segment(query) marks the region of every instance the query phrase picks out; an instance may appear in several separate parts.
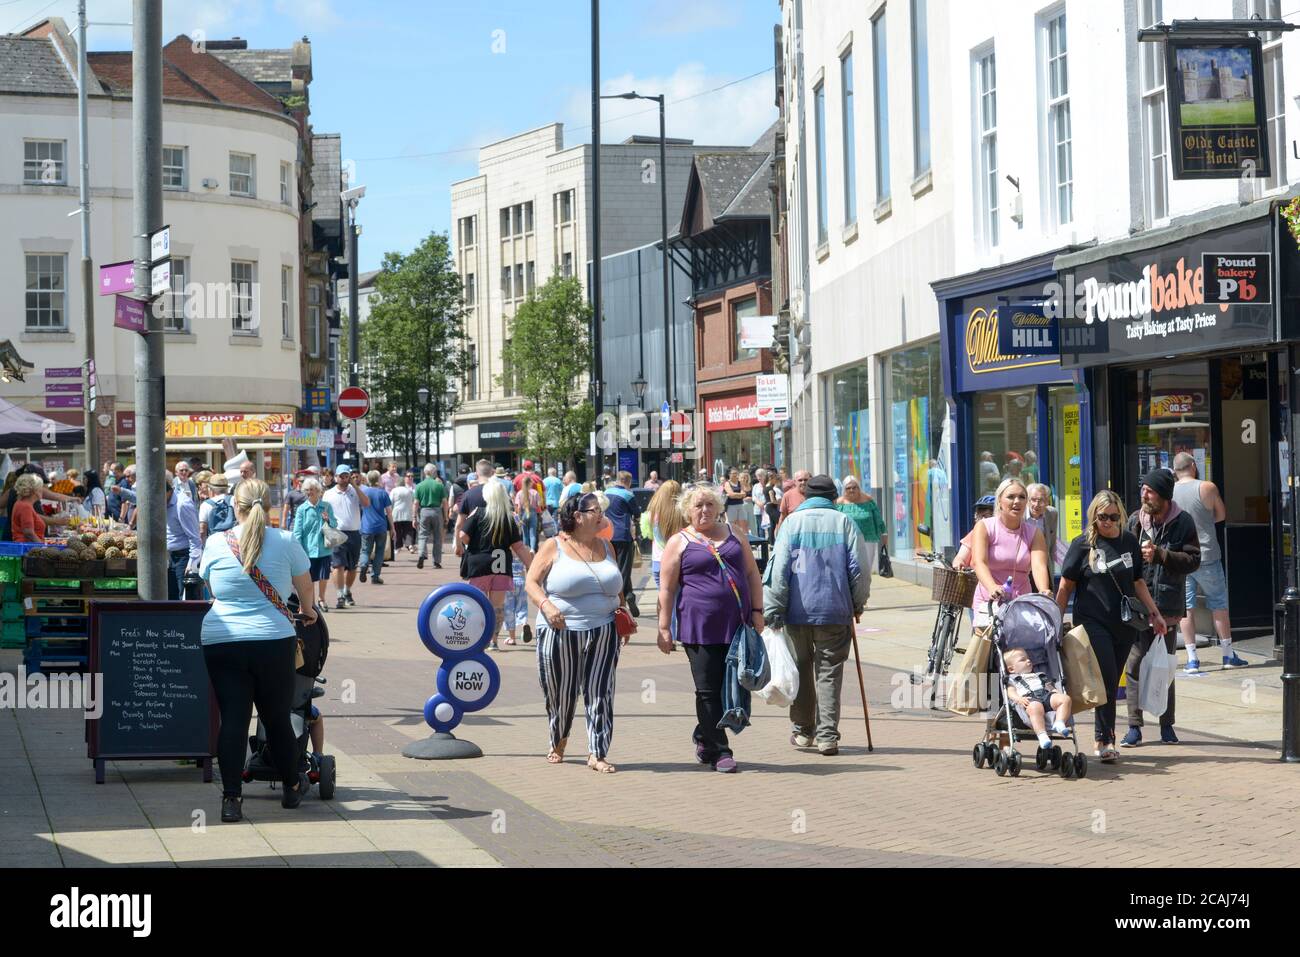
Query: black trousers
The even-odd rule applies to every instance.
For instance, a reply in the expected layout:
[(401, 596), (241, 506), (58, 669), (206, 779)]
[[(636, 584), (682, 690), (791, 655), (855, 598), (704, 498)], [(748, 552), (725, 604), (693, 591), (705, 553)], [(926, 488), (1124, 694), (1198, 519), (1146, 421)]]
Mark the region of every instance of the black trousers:
[(243, 640), (204, 646), (204, 657), (220, 713), (218, 756), (224, 796), (240, 796), (253, 704), (267, 732), (273, 762), (285, 787), (292, 788), (298, 783), (297, 746), (290, 719), (295, 670), (294, 664), (296, 637), (274, 640)]
[(712, 761), (723, 755), (732, 755), (725, 730), (719, 728), (718, 723), (724, 714), (723, 703), (723, 690), (726, 668), (726, 659), (729, 649), (728, 644), (683, 644), (691, 670), (696, 692), (697, 725), (692, 737), (696, 743), (704, 745), (705, 757)]
[(1094, 709), (1094, 736), (1096, 743), (1116, 744), (1116, 701), (1121, 673), (1136, 638), (1136, 632), (1120, 623), (1109, 625), (1093, 619), (1083, 619), (1075, 623), (1084, 625), (1099, 665), (1107, 693), (1107, 703)]
[(612, 543), (623, 582), (623, 594), (625, 598), (633, 595), (632, 576), (634, 551), (638, 546), (634, 541), (614, 541)]

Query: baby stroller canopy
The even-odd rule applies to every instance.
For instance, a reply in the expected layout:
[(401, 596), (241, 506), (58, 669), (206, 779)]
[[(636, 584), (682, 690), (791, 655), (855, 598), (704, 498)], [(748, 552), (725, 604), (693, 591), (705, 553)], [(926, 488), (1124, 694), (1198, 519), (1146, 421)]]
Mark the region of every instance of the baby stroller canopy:
[(999, 649), (1023, 648), (1029, 655), (1036, 669), (1043, 669), (1047, 663), (1046, 649), (1053, 646), (1059, 641), (1063, 622), (1061, 612), (1054, 599), (1042, 594), (1029, 594), (1014, 599), (1004, 607), (998, 638)]

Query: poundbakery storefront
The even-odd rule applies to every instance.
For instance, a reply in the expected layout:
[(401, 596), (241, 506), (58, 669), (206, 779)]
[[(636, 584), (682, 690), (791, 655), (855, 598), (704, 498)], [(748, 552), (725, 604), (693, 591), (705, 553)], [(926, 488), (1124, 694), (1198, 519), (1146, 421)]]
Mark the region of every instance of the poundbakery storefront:
[[(1273, 606), (1289, 579), (1289, 366), (1295, 366), (1279, 343), (1278, 304), (1282, 297), (1279, 273), (1277, 219), (1265, 202), (1190, 224), (1058, 257), (1061, 303), (1062, 366), (1074, 374), (1082, 373), (1094, 397), (1097, 486), (1115, 488), (1131, 511), (1139, 505), (1140, 477), (1154, 467), (1169, 467), (1177, 452), (1193, 455), (1202, 478), (1215, 482), (1221, 492), (1228, 514), (1219, 529), (1233, 628), (1273, 626)], [(1197, 629), (1212, 634), (1205, 618)]]
[(1005, 266), (932, 284), (941, 309), (941, 340), (945, 392), (953, 407), (952, 510), (958, 521), (957, 539), (973, 526), (973, 501), (994, 491), (1006, 477), (1047, 484), (1057, 509), (1057, 540), (1067, 542), (1079, 533), (1092, 487), (1091, 405), (1081, 373), (1063, 368), (1059, 356), (1059, 327), (1044, 307), (1055, 277), (1053, 253)]

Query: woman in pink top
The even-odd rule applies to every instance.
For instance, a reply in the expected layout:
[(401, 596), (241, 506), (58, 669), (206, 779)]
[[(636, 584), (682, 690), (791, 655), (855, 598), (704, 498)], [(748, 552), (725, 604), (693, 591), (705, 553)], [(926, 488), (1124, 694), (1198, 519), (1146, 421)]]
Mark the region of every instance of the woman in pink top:
[[(1017, 478), (1007, 478), (997, 489), (995, 515), (976, 524), (972, 541), (973, 564), (979, 581), (974, 600), (977, 626), (987, 624), (989, 599), (1009, 600), (1034, 590), (1030, 580), (1031, 571), (1039, 593), (1051, 595), (1046, 543), (1042, 530), (1026, 520), (1028, 497), (1026, 486)], [(1012, 591), (1008, 595), (1005, 584), (1009, 577), (1012, 581)]]

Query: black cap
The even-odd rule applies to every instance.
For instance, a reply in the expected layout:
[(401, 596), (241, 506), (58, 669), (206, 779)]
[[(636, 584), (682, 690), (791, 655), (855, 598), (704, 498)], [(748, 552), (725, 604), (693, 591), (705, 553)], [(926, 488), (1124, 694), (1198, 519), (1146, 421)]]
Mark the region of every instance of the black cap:
[(811, 478), (806, 484), (805, 492), (808, 497), (817, 497), (835, 499), (838, 493), (833, 479), (827, 475), (818, 475)]
[(1174, 492), (1175, 479), (1173, 473), (1164, 468), (1156, 468), (1147, 473), (1141, 480), (1142, 485), (1149, 488), (1165, 500), (1172, 500)]

